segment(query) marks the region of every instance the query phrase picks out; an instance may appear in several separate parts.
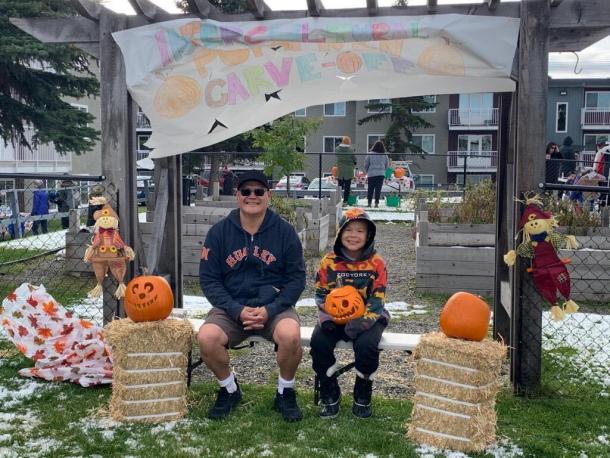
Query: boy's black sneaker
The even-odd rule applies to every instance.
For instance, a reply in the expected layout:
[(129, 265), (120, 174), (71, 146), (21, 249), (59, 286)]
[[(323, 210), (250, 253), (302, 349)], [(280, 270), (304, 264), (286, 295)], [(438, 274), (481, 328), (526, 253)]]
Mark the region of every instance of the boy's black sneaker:
[(297, 403), (295, 390), (291, 388), (284, 388), (283, 394), (279, 394), (276, 390), (276, 394), (274, 402), (274, 410), (280, 412), (284, 420), (288, 422), (294, 422), (302, 420), (302, 413)]
[(352, 410), (353, 416), (360, 418), (369, 418), (372, 414), (372, 407), (371, 403), (372, 391), (372, 381), (363, 379), (363, 378), (357, 376), (354, 388), (354, 396)]
[(236, 380), (237, 390), (230, 394), (225, 387), (221, 387), (218, 391), (215, 403), (208, 413), (208, 418), (215, 420), (219, 420), (227, 417), (234, 408), (238, 405), (242, 398), (242, 394), (239, 385)]
[(335, 418), (339, 413), (340, 408), (341, 392), (338, 384), (336, 378), (332, 378), (321, 382), (320, 391), (320, 411), (319, 416), (323, 419), (328, 419)]

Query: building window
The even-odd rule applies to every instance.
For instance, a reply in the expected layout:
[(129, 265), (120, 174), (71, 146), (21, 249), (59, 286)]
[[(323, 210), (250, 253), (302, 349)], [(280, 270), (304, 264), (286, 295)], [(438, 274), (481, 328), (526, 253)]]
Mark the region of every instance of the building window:
[[(75, 108), (79, 111), (86, 113), (88, 113), (89, 112), (88, 107), (87, 105), (78, 104), (74, 103), (71, 103), (70, 105)], [(85, 126), (89, 127), (89, 124), (85, 124)]]
[(297, 117), (306, 117), (306, 108), (302, 108), (302, 109), (297, 110), (294, 112), (294, 116)]
[(610, 134), (584, 134), (584, 151), (596, 152), (596, 145), (600, 144), (604, 144), (610, 140)]
[[(466, 181), (468, 185), (475, 185), (485, 180), (492, 180), (492, 174), (467, 174)], [(464, 184), (464, 175), (459, 172), (456, 176), (456, 182), (459, 186)]]
[(367, 151), (371, 151), (374, 144), (379, 140), (384, 140), (385, 136), (386, 135), (380, 134), (371, 134), (367, 135)]
[(392, 108), (390, 99), (386, 98), (382, 98), (384, 99), (369, 99), (367, 105), (380, 104), (389, 104), (378, 109), (374, 109), (368, 108), (368, 113), (390, 113), (392, 112)]
[(336, 147), (342, 142), (342, 136), (324, 136), (323, 139), (323, 152), (326, 153), (331, 153), (335, 152)]
[(491, 110), (493, 107), (493, 93), (476, 93), (472, 94), (459, 94), (459, 108), (462, 110), (470, 110), (474, 111), (485, 110)]
[(414, 134), (412, 140), (413, 143), (421, 148), (425, 152), (429, 154), (435, 154), (435, 134)]
[(144, 144), (149, 140), (150, 136), (151, 135), (145, 134), (147, 135), (141, 134), (137, 136), (137, 150), (140, 151), (148, 151), (151, 149)]
[(434, 175), (432, 174), (418, 174), (413, 176), (414, 182), (417, 187), (424, 187), (429, 188), (434, 186)]
[(610, 111), (610, 91), (606, 92), (586, 92), (585, 97), (585, 108), (596, 108), (602, 111)]
[(307, 140), (306, 136), (302, 136), (303, 140), (302, 145), (297, 146), (297, 152), (305, 152), (306, 150), (306, 146)]
[(475, 156), (488, 155), (492, 150), (492, 135), (458, 135), (458, 151), (468, 153), (469, 156)]
[(324, 116), (329, 117), (341, 117), (346, 115), (346, 102), (337, 102), (339, 103), (327, 104), (324, 105)]
[[(423, 96), (423, 98), (426, 102), (431, 103), (436, 103), (436, 95), (426, 95), (428, 96)], [(436, 104), (435, 106), (431, 108), (418, 111), (411, 111), (414, 113), (435, 113), (436, 111)]]
[(558, 102), (556, 105), (556, 133), (567, 133), (568, 102)]

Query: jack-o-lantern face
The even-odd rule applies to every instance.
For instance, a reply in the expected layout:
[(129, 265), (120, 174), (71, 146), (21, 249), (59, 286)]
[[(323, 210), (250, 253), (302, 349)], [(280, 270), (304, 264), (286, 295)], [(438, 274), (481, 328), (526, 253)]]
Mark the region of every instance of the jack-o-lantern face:
[(326, 297), (324, 306), (324, 310), (332, 319), (336, 324), (344, 324), (352, 320), (363, 316), (365, 311), (365, 304), (363, 298), (354, 287), (348, 285), (332, 290)]
[(171, 313), (173, 306), (173, 294), (170, 285), (163, 277), (155, 276), (141, 276), (133, 279), (128, 283), (124, 300), (125, 309), (127, 316), (136, 322), (147, 321), (155, 321), (167, 318)]

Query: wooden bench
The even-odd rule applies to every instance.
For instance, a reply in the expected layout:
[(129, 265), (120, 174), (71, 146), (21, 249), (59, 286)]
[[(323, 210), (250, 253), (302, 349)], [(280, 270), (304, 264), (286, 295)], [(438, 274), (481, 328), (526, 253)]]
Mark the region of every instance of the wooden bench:
[[(404, 351), (410, 354), (420, 341), (421, 334), (412, 334), (384, 332), (378, 347), (381, 350), (395, 350)], [(302, 346), (310, 346), (311, 337), (314, 329), (313, 327), (301, 326), (301, 342)], [(237, 349), (249, 347), (253, 347), (256, 343), (269, 342), (260, 336), (254, 335), (245, 340), (243, 343), (232, 349)], [(189, 354), (189, 362), (187, 371), (188, 375), (187, 383), (190, 385), (193, 370), (204, 362), (200, 358), (193, 364)], [(187, 319), (191, 324), (196, 336), (205, 319)], [(318, 405), (320, 387), (317, 375), (314, 382), (314, 403)], [(338, 369), (335, 373), (337, 377), (353, 368), (356, 363), (352, 362)], [(353, 349), (352, 342), (339, 341), (336, 348)]]

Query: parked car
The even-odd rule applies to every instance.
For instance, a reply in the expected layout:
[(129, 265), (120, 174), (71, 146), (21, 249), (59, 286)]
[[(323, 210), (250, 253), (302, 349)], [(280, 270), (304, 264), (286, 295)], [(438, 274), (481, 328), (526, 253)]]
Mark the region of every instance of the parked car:
[(137, 199), (138, 205), (146, 205), (147, 203), (148, 195), (154, 191), (154, 179), (150, 176), (137, 176)]
[[(303, 190), (307, 189), (308, 185), (310, 184), (310, 180), (306, 176), (302, 175), (290, 175), (290, 189), (295, 190)], [(288, 178), (285, 176), (278, 180), (280, 181), (276, 184), (274, 189), (283, 190), (287, 189)]]
[[(338, 185), (334, 179), (330, 178), (322, 178), (321, 188), (324, 190), (335, 190)], [(307, 188), (307, 190), (312, 191), (316, 191), (320, 189), (320, 178), (314, 178), (310, 183)]]

